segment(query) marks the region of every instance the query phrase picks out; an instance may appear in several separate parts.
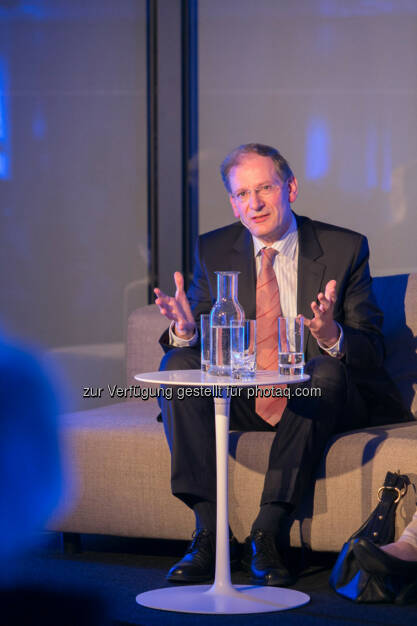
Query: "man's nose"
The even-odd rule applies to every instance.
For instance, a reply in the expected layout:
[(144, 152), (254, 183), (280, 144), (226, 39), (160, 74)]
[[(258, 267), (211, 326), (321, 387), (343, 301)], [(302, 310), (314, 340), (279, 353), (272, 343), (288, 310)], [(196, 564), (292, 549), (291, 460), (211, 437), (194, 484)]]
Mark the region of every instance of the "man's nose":
[(252, 190), (250, 194), (249, 203), (250, 208), (253, 210), (258, 210), (263, 207), (263, 202), (260, 197), (259, 193), (256, 190)]

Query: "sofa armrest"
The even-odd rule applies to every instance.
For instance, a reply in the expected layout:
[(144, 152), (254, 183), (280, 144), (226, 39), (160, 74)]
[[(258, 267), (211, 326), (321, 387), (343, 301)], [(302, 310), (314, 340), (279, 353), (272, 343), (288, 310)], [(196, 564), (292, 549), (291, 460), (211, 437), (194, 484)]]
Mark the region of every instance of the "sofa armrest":
[(63, 410), (70, 412), (94, 408), (122, 401), (117, 397), (111, 397), (110, 391), (115, 385), (124, 387), (124, 379), (125, 347), (123, 343), (98, 344), (60, 347), (49, 350), (46, 355), (47, 362), (50, 364), (52, 371), (56, 372), (63, 388), (64, 403)]
[(148, 305), (137, 309), (129, 316), (127, 328), (126, 359), (127, 374), (126, 378), (128, 386), (138, 384), (134, 378), (134, 374), (153, 371), (158, 370), (163, 351), (158, 342), (160, 336), (167, 326), (167, 321), (160, 313), (157, 305)]

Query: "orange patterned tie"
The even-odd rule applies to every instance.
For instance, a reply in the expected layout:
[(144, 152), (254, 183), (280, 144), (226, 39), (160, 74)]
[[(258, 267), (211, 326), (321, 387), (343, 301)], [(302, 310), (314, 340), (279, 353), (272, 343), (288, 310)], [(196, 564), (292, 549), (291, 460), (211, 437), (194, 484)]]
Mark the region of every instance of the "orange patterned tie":
[[(261, 250), (261, 269), (257, 281), (256, 295), (257, 345), (257, 367), (261, 370), (276, 370), (278, 365), (278, 337), (277, 318), (282, 315), (278, 283), (273, 266), (275, 256), (279, 253), (275, 249), (266, 247)], [(258, 415), (272, 426), (276, 425), (281, 418), (287, 402), (286, 397), (272, 397), (273, 389), (285, 388), (286, 384), (269, 388), (263, 387), (259, 388), (255, 408)], [(262, 397), (259, 392), (270, 390), (270, 397)]]

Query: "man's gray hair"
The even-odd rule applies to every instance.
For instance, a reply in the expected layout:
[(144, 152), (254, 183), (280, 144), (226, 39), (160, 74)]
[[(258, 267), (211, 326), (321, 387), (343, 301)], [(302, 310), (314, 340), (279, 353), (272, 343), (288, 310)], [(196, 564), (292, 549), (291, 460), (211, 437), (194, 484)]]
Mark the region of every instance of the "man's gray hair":
[(276, 172), (280, 180), (284, 183), (289, 179), (293, 178), (294, 175), (288, 162), (280, 153), (277, 149), (267, 145), (256, 143), (250, 143), (241, 145), (229, 153), (221, 164), (220, 169), (222, 179), (228, 193), (232, 193), (229, 182), (229, 174), (231, 169), (241, 163), (247, 155), (254, 154), (265, 157), (271, 158), (274, 163)]

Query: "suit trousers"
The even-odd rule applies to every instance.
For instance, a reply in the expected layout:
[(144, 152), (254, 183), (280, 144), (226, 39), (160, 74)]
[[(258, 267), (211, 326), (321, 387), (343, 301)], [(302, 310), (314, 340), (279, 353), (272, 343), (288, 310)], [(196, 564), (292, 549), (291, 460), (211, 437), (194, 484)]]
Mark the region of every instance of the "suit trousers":
[[(349, 369), (342, 361), (327, 355), (321, 355), (309, 361), (304, 369), (311, 377), (307, 383), (290, 386), (291, 395), (281, 419), (276, 427), (272, 427), (255, 413), (255, 398), (249, 398), (242, 387), (240, 396), (231, 398), (230, 429), (240, 431), (275, 431), (272, 445), (260, 505), (277, 502), (289, 503), (296, 510), (312, 485), (312, 478), (325, 450), (329, 438), (334, 434), (368, 425), (368, 412), (364, 402), (349, 373)], [(166, 437), (171, 451), (171, 483), (172, 493), (190, 506), (201, 500), (216, 502), (216, 467), (214, 401), (212, 397), (183, 397), (174, 386), (172, 399), (159, 398)], [(168, 351), (161, 362), (160, 370), (195, 369), (200, 367), (200, 354), (197, 348), (175, 348)], [(312, 393), (312, 388), (319, 389), (320, 393)]]

